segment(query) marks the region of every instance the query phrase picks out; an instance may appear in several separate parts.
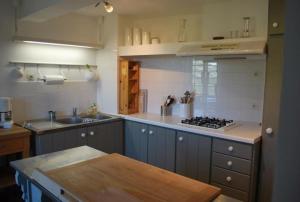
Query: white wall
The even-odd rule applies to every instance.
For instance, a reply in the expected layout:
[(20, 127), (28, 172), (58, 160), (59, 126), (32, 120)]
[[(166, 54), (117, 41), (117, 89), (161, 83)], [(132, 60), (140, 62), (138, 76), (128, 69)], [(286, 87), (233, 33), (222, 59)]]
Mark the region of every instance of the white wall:
[[(248, 61), (242, 60), (234, 60), (232, 61), (217, 61), (218, 65), (217, 70), (217, 83), (213, 88), (215, 102), (209, 101), (207, 94), (201, 94), (196, 96), (194, 104), (194, 115), (214, 116), (224, 118), (245, 121), (262, 122), (262, 110), (264, 90), (265, 70), (265, 60), (252, 60)], [(141, 57), (137, 59), (142, 62), (141, 75), (141, 89), (148, 89), (148, 112), (159, 114), (161, 105), (168, 95), (175, 95), (177, 98), (183, 95), (186, 90), (192, 91), (196, 90), (193, 84), (193, 77), (196, 73), (193, 73), (193, 59), (200, 59), (196, 57), (181, 57), (166, 56), (162, 57)], [(203, 78), (201, 81), (202, 87), (206, 90), (211, 82)], [(173, 115), (179, 115), (179, 104), (173, 105)]]
[(99, 107), (101, 111), (108, 113), (118, 113), (118, 56), (117, 52), (118, 44), (118, 21), (119, 19), (117, 15), (109, 15), (104, 18), (103, 25), (104, 32), (103, 33), (104, 49), (97, 51), (97, 63), (99, 68), (100, 80), (98, 81), (97, 102)]
[(54, 110), (58, 111), (58, 115), (69, 114), (71, 113), (73, 107), (79, 107), (80, 110), (85, 110), (91, 103), (96, 102), (96, 94), (97, 88), (96, 83), (69, 83), (59, 86), (47, 86), (35, 83), (16, 83), (12, 76), (12, 67), (7, 64), (11, 60), (24, 61), (62, 63), (96, 64), (96, 52), (91, 50), (75, 48), (54, 46), (36, 45), (30, 44), (16, 43), (12, 42), (12, 37), (14, 33), (13, 24), (13, 16), (14, 14), (11, 2), (12, 1), (6, 0), (0, 2), (0, 56), (0, 96), (10, 96), (14, 98), (13, 109), (14, 120), (17, 121), (28, 119), (42, 118), (47, 116), (47, 110)]

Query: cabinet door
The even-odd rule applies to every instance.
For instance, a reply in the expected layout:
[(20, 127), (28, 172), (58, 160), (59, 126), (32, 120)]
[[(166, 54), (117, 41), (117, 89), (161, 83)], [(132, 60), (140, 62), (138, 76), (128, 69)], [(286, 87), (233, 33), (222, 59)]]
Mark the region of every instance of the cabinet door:
[(148, 140), (147, 130), (147, 126), (148, 125), (139, 123), (128, 121), (126, 121), (125, 128), (125, 155), (132, 158), (140, 161), (147, 162), (147, 156), (148, 148), (147, 144)]
[(40, 155), (53, 152), (53, 151), (52, 134), (45, 134), (41, 135), (35, 135), (35, 155)]
[(116, 153), (123, 154), (123, 122), (121, 121), (117, 121), (119, 122), (114, 122), (102, 123), (98, 125), (89, 127), (87, 130), (88, 140), (88, 146), (90, 146), (101, 151), (108, 153)]
[(53, 151), (59, 151), (72, 148), (81, 146), (86, 145), (86, 131), (84, 128), (80, 128), (78, 129), (68, 129), (60, 132), (52, 133), (51, 134), (52, 137)]
[(211, 138), (194, 134), (183, 132), (177, 132), (176, 155), (176, 172), (179, 174), (207, 183), (209, 183), (210, 171), (211, 149)]
[(148, 135), (149, 135), (148, 140), (148, 163), (155, 166), (171, 171), (175, 171), (175, 139), (176, 134), (175, 130), (152, 126), (149, 126)]
[(284, 33), (284, 28), (285, 13), (284, 13), (286, 1), (284, 0), (269, 0), (269, 34), (280, 34)]
[(85, 128), (80, 128), (78, 129), (73, 129), (66, 131), (65, 132), (65, 149), (73, 148), (76, 147), (83, 146), (87, 144), (87, 133)]
[[(262, 129), (262, 155), (260, 173), (260, 189), (259, 191), (260, 201), (271, 201), (272, 191), (272, 186), (273, 182), (276, 153), (276, 149), (275, 146), (277, 141), (278, 131), (279, 116), (280, 108), (280, 100), (282, 84), (282, 76), (283, 54), (283, 36), (270, 36), (268, 44), (268, 54), (266, 76), (265, 90), (264, 101), (263, 120)], [(272, 128), (273, 132), (272, 134), (266, 134), (266, 128)]]

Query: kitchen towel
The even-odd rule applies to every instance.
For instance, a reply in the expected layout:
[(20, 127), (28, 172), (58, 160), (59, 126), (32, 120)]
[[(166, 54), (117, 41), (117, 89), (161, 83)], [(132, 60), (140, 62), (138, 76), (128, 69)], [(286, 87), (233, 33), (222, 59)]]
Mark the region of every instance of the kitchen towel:
[(64, 84), (65, 77), (62, 75), (44, 75), (43, 78), (45, 84), (48, 85), (59, 85)]

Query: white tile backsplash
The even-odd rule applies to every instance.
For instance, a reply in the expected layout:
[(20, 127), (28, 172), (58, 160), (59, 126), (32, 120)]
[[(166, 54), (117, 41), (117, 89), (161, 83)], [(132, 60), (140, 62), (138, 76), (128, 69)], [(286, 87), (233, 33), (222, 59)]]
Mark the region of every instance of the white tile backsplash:
[[(217, 61), (217, 82), (212, 88), (215, 93), (214, 99), (208, 99), (207, 93), (196, 95), (193, 110), (195, 115), (217, 116), (218, 117), (244, 121), (248, 121), (261, 122), (262, 116), (265, 75), (265, 60), (230, 60), (226, 61)], [(147, 57), (137, 58), (142, 62), (141, 75), (141, 89), (148, 89), (148, 112), (153, 113), (160, 113), (160, 107), (167, 95), (170, 94), (180, 98), (186, 90), (195, 90), (192, 83), (193, 73), (193, 60), (199, 58), (195, 57), (182, 57), (165, 56), (161, 57)], [(173, 114), (179, 115), (179, 104), (173, 105)], [(203, 79), (201, 85), (206, 89), (209, 83), (208, 79)], [(215, 100), (215, 102), (210, 102), (207, 100)]]

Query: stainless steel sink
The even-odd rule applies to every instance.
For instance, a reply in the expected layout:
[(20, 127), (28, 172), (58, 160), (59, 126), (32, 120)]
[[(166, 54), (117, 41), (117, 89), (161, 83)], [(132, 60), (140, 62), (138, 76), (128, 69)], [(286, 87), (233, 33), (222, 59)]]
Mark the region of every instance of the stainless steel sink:
[(64, 118), (55, 120), (56, 123), (63, 124), (67, 124), (65, 125), (72, 124), (76, 124), (87, 123), (91, 123), (103, 120), (111, 119), (112, 117), (107, 115), (99, 114), (98, 114), (94, 116), (82, 116)]
[(68, 118), (58, 119), (54, 121), (61, 124), (78, 124), (83, 123), (83, 119), (79, 117), (70, 117)]
[(81, 118), (85, 118), (99, 120), (105, 120), (113, 118), (110, 116), (105, 115), (101, 114), (98, 114), (94, 116), (85, 116)]

